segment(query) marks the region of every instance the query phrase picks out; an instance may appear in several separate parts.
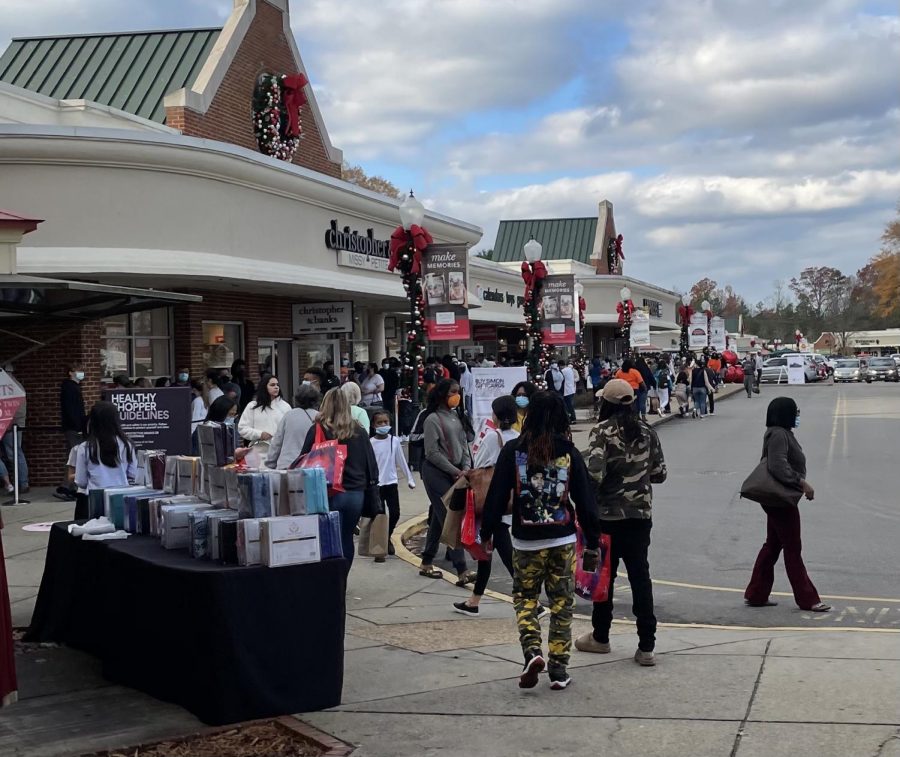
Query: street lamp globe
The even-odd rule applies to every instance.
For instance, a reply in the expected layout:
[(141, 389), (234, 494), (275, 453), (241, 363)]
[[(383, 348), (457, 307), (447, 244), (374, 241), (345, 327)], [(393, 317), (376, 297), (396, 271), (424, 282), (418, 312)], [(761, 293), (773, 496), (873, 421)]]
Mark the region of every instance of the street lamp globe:
[(686, 306), (690, 305), (691, 299), (690, 295), (686, 293), (686, 294), (682, 295), (681, 300), (683, 305)]
[(421, 226), (424, 220), (425, 213), (425, 209), (421, 202), (416, 199), (412, 190), (399, 207), (399, 213), (402, 225), (404, 229), (408, 230), (414, 225)]
[(626, 302), (631, 299), (632, 293), (629, 287), (625, 286), (620, 290), (620, 296), (622, 302)]
[(802, 334), (800, 330), (798, 328), (795, 332), (795, 336), (798, 338), (802, 336)]
[(525, 258), (528, 263), (534, 263), (541, 260), (542, 248), (541, 244), (532, 237), (529, 242), (524, 245), (523, 250)]
[(577, 296), (581, 297), (584, 291), (584, 285), (578, 280), (575, 284), (574, 289)]
[(701, 307), (703, 311), (709, 311), (711, 310), (711, 306), (708, 300), (704, 300), (701, 304)]

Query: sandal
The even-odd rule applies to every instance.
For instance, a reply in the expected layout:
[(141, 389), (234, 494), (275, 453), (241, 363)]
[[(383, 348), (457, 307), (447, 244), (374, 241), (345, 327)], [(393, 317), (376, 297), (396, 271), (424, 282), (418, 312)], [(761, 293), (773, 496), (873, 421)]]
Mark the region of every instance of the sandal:
[(463, 588), (470, 583), (474, 583), (477, 577), (477, 573), (474, 571), (467, 571), (459, 574), (458, 579), (455, 584), (457, 586)]
[(827, 612), (833, 608), (829, 605), (820, 602), (807, 609), (811, 612)]
[(419, 575), (425, 577), (435, 579), (439, 579), (443, 578), (443, 573), (432, 565), (421, 565), (419, 571)]

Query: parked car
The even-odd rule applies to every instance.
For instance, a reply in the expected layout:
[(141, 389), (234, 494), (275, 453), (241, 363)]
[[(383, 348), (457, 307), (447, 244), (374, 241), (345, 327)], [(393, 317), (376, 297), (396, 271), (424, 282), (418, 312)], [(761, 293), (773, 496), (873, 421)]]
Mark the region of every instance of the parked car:
[[(784, 357), (774, 357), (769, 359), (764, 363), (762, 371), (761, 382), (766, 383), (788, 383), (788, 368), (787, 366), (788, 358)], [(804, 356), (804, 378), (806, 384), (818, 380), (817, 369), (814, 362), (811, 358)]]
[(862, 369), (861, 364), (859, 359), (844, 358), (836, 361), (834, 372), (834, 380), (837, 383), (850, 382), (859, 382), (863, 380)]
[(867, 368), (865, 372), (865, 380), (867, 384), (873, 381), (889, 381), (896, 382), (900, 381), (900, 377), (897, 364), (891, 357), (874, 357), (869, 359)]

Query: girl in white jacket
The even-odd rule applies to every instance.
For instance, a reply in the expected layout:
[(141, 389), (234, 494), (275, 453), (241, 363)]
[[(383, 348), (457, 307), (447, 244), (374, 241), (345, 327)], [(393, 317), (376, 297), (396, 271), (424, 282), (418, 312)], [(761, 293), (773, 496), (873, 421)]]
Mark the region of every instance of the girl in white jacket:
[(238, 426), (238, 432), (259, 455), (261, 461), (265, 461), (268, 453), (269, 443), (275, 433), (282, 419), (292, 407), (282, 398), (278, 379), (270, 375), (263, 375), (255, 399), (248, 404), (241, 416)]

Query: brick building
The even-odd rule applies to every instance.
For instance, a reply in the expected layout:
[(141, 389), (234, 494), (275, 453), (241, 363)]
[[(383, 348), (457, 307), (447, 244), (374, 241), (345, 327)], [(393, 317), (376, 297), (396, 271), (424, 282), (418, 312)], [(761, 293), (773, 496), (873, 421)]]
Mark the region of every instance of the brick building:
[[(85, 365), (84, 395), (88, 407), (115, 374), (156, 379), (188, 366), (193, 375), (245, 358), (255, 379), (261, 369), (275, 370), (288, 394), (306, 365), (324, 361), (378, 360), (398, 348), (406, 302), (398, 275), (386, 273), (383, 244), (399, 221), (397, 201), (341, 181), (342, 153), (332, 145), (311, 85), (301, 111), (302, 139), (291, 163), (261, 154), (251, 125), (251, 102), (261, 74), (307, 74), (291, 31), (287, 0), (237, 0), (224, 27), (14, 40), (0, 58), (0, 204), (17, 213), (46, 220), (18, 246), (16, 274), (141, 289), (151, 309), (140, 309), (141, 298), (125, 293), (102, 314), (48, 306), (42, 289), (4, 289), (3, 300), (23, 303), (5, 311), (0, 336), (0, 363), (13, 371), (28, 393), (28, 418), (24, 442), (33, 485), (57, 483), (66, 455), (59, 427), (59, 386), (70, 361)], [(309, 303), (349, 303), (348, 322), (335, 332), (315, 333), (298, 321), (298, 310)], [(482, 234), (477, 226), (429, 212), (425, 222), (437, 242), (475, 244)], [(172, 303), (152, 296), (158, 290), (195, 295), (194, 301)], [(90, 306), (93, 294), (80, 293), (81, 305)]]

